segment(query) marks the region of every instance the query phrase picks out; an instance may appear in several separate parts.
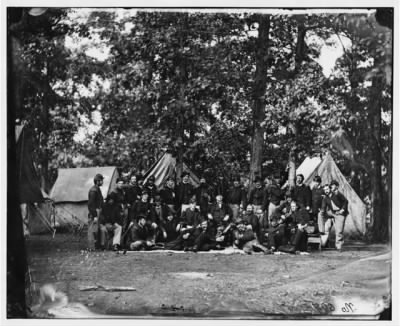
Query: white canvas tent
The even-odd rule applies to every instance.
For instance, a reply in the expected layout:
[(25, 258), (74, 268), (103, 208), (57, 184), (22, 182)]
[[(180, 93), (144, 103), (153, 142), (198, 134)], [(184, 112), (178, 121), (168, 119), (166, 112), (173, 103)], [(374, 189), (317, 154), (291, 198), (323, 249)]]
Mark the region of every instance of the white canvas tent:
[[(163, 186), (167, 178), (170, 177), (176, 178), (176, 159), (170, 152), (165, 152), (159, 160), (148, 170), (144, 176), (144, 182), (145, 184), (150, 176), (155, 176), (155, 185), (159, 188)], [(199, 179), (189, 168), (184, 162), (183, 165), (183, 172), (188, 172), (190, 175), (190, 181), (192, 185), (196, 187), (200, 184)]]
[[(315, 164), (319, 160), (313, 159), (306, 161), (306, 165), (299, 165), (302, 167), (302, 171), (305, 178), (305, 184), (310, 185), (315, 175), (319, 175), (322, 180), (322, 184), (330, 183), (333, 179), (339, 182), (339, 191), (348, 199), (348, 204), (349, 214), (346, 219), (344, 232), (347, 236), (351, 236), (353, 238), (360, 238), (366, 233), (366, 206), (348, 182), (337, 166), (329, 152), (323, 159), (319, 164), (311, 171), (310, 167)], [(295, 171), (298, 173), (299, 170)]]
[(319, 156), (311, 157), (307, 156), (301, 164), (296, 170), (296, 175), (302, 174), (304, 176), (305, 180), (311, 175), (321, 162), (322, 161), (320, 157)]
[(95, 175), (99, 173), (103, 175), (104, 182), (101, 188), (104, 199), (115, 188), (116, 180), (118, 177), (118, 172), (116, 167), (91, 167), (89, 168), (81, 168), (59, 169), (57, 179), (50, 193), (50, 198), (54, 201), (55, 211), (55, 220), (56, 224), (61, 226), (66, 225), (82, 225), (87, 224), (88, 218), (88, 208), (87, 206), (89, 189), (93, 186), (93, 179)]

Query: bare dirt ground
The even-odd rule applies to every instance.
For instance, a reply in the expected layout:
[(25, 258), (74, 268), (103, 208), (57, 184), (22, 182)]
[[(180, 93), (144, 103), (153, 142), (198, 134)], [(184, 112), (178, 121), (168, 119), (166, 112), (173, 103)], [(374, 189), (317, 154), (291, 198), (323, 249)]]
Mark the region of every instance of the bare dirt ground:
[[(95, 313), (110, 315), (121, 315), (127, 318), (143, 316), (154, 318), (174, 317), (227, 318), (323, 318), (333, 319), (338, 317), (376, 319), (390, 300), (391, 252), (387, 245), (367, 245), (355, 242), (346, 244), (342, 253), (333, 250), (313, 251), (308, 255), (288, 255), (238, 254), (226, 255), (215, 253), (205, 253), (129, 252), (125, 255), (109, 251), (85, 253), (85, 238), (58, 233), (53, 240), (50, 235), (31, 236), (27, 242), (28, 258), (31, 280), (31, 290), (28, 300), (32, 305), (38, 302), (38, 288), (49, 282), (67, 295), (70, 302), (80, 302)], [(82, 287), (95, 285), (133, 287), (136, 291), (81, 291)]]

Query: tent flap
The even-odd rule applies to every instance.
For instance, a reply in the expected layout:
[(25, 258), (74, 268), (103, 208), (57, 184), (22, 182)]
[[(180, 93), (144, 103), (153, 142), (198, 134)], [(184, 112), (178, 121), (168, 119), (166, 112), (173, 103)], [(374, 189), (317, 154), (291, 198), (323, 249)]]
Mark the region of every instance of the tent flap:
[[(146, 173), (144, 179), (145, 184), (150, 176), (155, 176), (155, 185), (159, 188), (163, 186), (167, 178), (170, 177), (176, 178), (176, 160), (171, 153), (167, 152), (162, 155), (162, 156)], [(197, 187), (200, 183), (199, 179), (189, 168), (184, 162), (183, 164), (183, 171), (190, 173), (190, 181), (193, 186)]]
[(33, 162), (32, 156), (33, 148), (31, 140), (30, 142), (31, 137), (27, 134), (27, 130), (21, 126), (17, 126), (15, 133), (16, 133), (16, 154), (18, 174), (19, 196), (20, 203), (35, 203), (42, 202), (43, 200), (39, 178), (36, 172)]

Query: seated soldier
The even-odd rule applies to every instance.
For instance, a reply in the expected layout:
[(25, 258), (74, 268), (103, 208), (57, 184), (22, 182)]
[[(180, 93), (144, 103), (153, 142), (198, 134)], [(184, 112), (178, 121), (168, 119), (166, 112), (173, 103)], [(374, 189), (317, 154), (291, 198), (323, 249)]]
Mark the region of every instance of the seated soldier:
[(192, 197), (189, 202), (189, 207), (182, 213), (181, 217), (181, 221), (178, 223), (178, 227), (182, 226), (183, 225), (188, 226), (195, 227), (199, 226), (203, 219), (198, 208), (196, 206), (196, 198)]
[(285, 194), (285, 199), (280, 205), (278, 209), (278, 211), (282, 214), (286, 216), (289, 216), (291, 211), (291, 202), (293, 201), (291, 192), (289, 191), (288, 190)]
[(138, 220), (131, 229), (129, 234), (127, 244), (128, 242), (128, 248), (135, 251), (142, 250), (150, 250), (154, 247), (155, 243), (152, 239), (153, 235), (149, 229), (147, 224), (145, 216), (141, 215), (138, 218)]
[(279, 246), (287, 244), (286, 231), (286, 226), (281, 216), (276, 212), (271, 215), (270, 225), (267, 229), (260, 242), (267, 247), (273, 251), (275, 251)]
[(188, 251), (192, 249), (194, 245), (194, 242), (196, 238), (196, 231), (200, 228), (201, 224), (196, 227), (191, 226), (193, 225), (188, 225), (184, 222), (180, 222), (176, 229), (178, 233), (179, 231), (179, 236), (175, 239), (165, 244), (164, 249), (173, 250), (181, 250)]
[(309, 224), (310, 220), (310, 216), (308, 212), (305, 208), (299, 208), (296, 202), (292, 200), (291, 207), (291, 214), (285, 219), (287, 220), (291, 219), (288, 225), (291, 234), (290, 241), (290, 245), (294, 248), (290, 248), (295, 252), (300, 251), (306, 251), (307, 247), (307, 228)]
[(242, 220), (238, 220), (236, 229), (233, 232), (234, 243), (234, 247), (236, 247), (243, 250), (245, 253), (250, 254), (257, 251), (261, 251), (267, 254), (272, 252), (267, 248), (260, 244), (256, 238), (255, 234), (251, 229), (247, 228)]
[(195, 252), (200, 251), (208, 251), (212, 249), (215, 249), (217, 244), (215, 239), (211, 233), (210, 234), (210, 229), (208, 228), (208, 224), (209, 226), (207, 219), (200, 224), (200, 228), (198, 228), (194, 231), (193, 235), (194, 239), (194, 244), (192, 250), (193, 251)]
[(201, 216), (200, 212), (196, 207), (196, 201), (195, 197), (192, 197), (189, 202), (189, 206), (182, 214), (181, 218), (176, 227), (176, 232), (179, 232), (179, 236), (174, 240), (170, 242), (165, 245), (165, 249), (178, 250), (184, 249), (185, 251), (189, 250), (194, 246), (195, 234), (196, 229), (200, 228), (201, 223), (203, 220)]
[(108, 238), (108, 233), (111, 232), (113, 233), (113, 250), (115, 251), (119, 250), (121, 243), (121, 239), (122, 225), (124, 216), (119, 207), (115, 203), (113, 193), (111, 193), (106, 200), (101, 213), (100, 228), (100, 238), (101, 248), (104, 249)]
[(269, 226), (269, 219), (267, 215), (261, 210), (263, 209), (257, 209), (255, 213), (256, 213), (256, 217), (258, 218), (259, 224), (259, 234), (258, 234), (260, 242), (263, 243), (265, 237), (265, 233), (266, 233)]
[(150, 218), (151, 222), (156, 224), (158, 226), (156, 232), (156, 241), (159, 242), (165, 242), (168, 236), (166, 230), (164, 226), (167, 222), (167, 218), (171, 215), (169, 207), (161, 202), (161, 198), (158, 194), (154, 198), (154, 204), (151, 205), (150, 214)]
[(138, 216), (145, 216), (147, 220), (150, 216), (151, 209), (151, 205), (149, 202), (149, 194), (147, 190), (143, 190), (141, 195), (141, 199), (135, 202), (130, 211), (129, 210), (128, 223), (129, 225), (133, 225), (134, 222), (137, 222)]
[(260, 231), (260, 226), (259, 219), (253, 212), (253, 205), (247, 205), (246, 212), (245, 211), (243, 215), (242, 213), (242, 219), (245, 223), (247, 225), (251, 226), (252, 229), (256, 236), (258, 236)]
[(158, 227), (156, 230), (156, 242), (169, 242), (176, 239), (180, 233), (175, 229), (177, 229), (178, 221), (176, 217), (169, 208), (169, 206), (162, 202), (160, 196), (155, 196), (155, 203), (152, 208), (150, 214), (150, 219), (158, 225)]
[(236, 226), (234, 223), (231, 223), (226, 226), (225, 227), (221, 225), (217, 227), (217, 230), (215, 236), (214, 234), (214, 230), (212, 229), (211, 233), (213, 234), (216, 241), (216, 244), (215, 249), (223, 249), (232, 245), (233, 241), (233, 230), (234, 230)]
[(218, 227), (227, 227), (231, 223), (232, 219), (232, 212), (229, 206), (223, 202), (223, 195), (216, 195), (216, 202), (209, 207), (209, 211), (207, 215), (208, 220), (210, 224), (210, 228), (213, 234), (216, 235)]

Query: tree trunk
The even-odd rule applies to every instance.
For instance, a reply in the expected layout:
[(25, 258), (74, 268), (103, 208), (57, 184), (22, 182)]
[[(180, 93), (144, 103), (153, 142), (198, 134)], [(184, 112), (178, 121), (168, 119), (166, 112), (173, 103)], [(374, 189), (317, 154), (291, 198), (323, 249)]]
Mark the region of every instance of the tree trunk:
[(13, 35), (14, 29), (17, 25), (22, 24), (22, 18), (13, 21), (12, 17), (18, 16), (19, 8), (8, 8), (7, 16), (9, 28), (7, 38), (7, 80), (8, 92), (7, 113), (8, 123), (7, 138), (8, 146), (7, 151), (8, 155), (7, 176), (8, 183), (7, 210), (7, 318), (26, 318), (25, 279), (27, 268), (25, 244), (25, 240), (23, 234), (23, 225), (20, 207), (18, 177), (16, 159), (15, 120), (17, 112), (20, 112), (22, 104), (21, 86), (17, 76), (21, 76), (18, 68), (22, 68), (20, 60), (21, 45), (18, 39)]
[(372, 231), (373, 239), (377, 241), (387, 240), (388, 230), (388, 222), (387, 215), (383, 207), (383, 191), (384, 187), (382, 185), (382, 157), (380, 145), (381, 133), (381, 114), (380, 95), (383, 88), (383, 80), (379, 77), (374, 77), (372, 83), (370, 104), (368, 108), (368, 113), (369, 121), (372, 132), (370, 146), (372, 155), (371, 164), (371, 184), (372, 222), (373, 220)]
[(294, 188), (295, 184), (296, 173), (295, 154), (294, 149), (292, 149), (289, 154), (288, 167), (289, 171), (288, 174), (288, 182), (289, 188), (290, 190)]
[(270, 15), (256, 15), (255, 19), (259, 24), (258, 32), (259, 32), (258, 38), (256, 42), (256, 51), (255, 55), (256, 63), (255, 79), (253, 93), (253, 99), (254, 103), (253, 112), (253, 129), (251, 147), (250, 174), (250, 188), (257, 175), (261, 177), (262, 171), (262, 166), (264, 143), (264, 129), (261, 125), (265, 118), (265, 97), (267, 81), (267, 65), (269, 41), (270, 19)]

